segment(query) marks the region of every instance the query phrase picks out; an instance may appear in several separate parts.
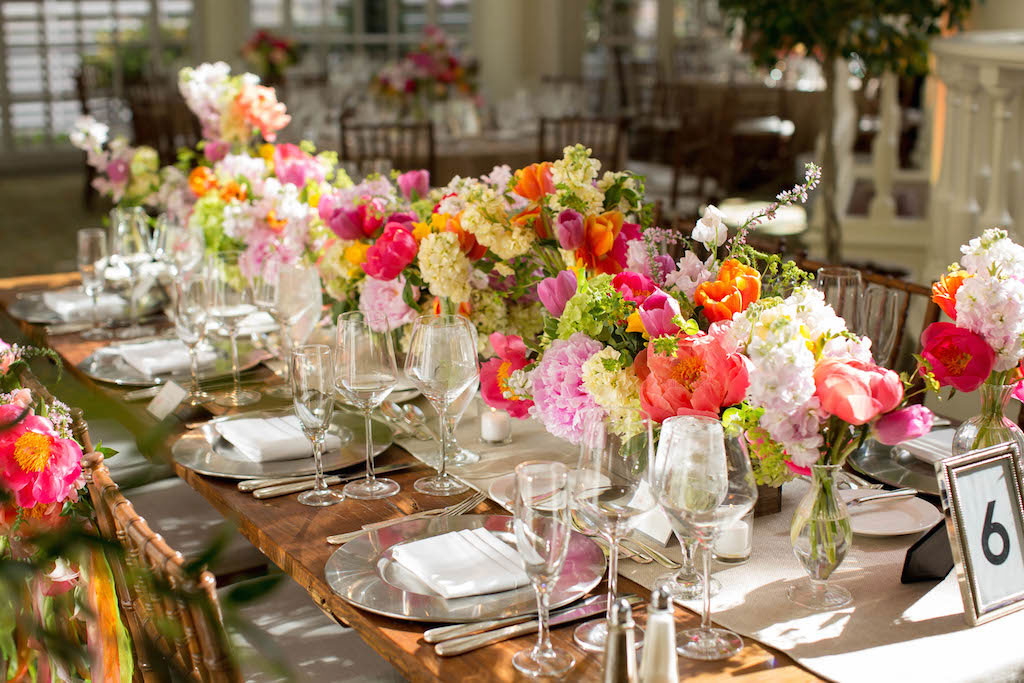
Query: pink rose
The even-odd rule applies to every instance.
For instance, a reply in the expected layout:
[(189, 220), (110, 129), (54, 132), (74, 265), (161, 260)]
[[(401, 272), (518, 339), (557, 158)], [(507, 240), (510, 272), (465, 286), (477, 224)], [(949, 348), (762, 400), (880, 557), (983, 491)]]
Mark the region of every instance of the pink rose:
[(419, 170), (413, 170), (400, 174), (397, 178), (397, 183), (400, 190), (405, 198), (412, 201), (426, 197), (429, 191), (429, 171), (421, 169)]
[(639, 306), (638, 313), (646, 333), (652, 338), (667, 335), (674, 335), (680, 330), (673, 320), (681, 312), (678, 302), (659, 288)]
[(585, 231), (583, 216), (578, 212), (572, 209), (565, 209), (557, 215), (556, 224), (556, 233), (559, 245), (562, 249), (571, 250), (575, 250), (583, 246)]
[(970, 392), (975, 390), (988, 379), (995, 362), (995, 353), (982, 337), (976, 333), (948, 322), (936, 322), (926, 328), (921, 337), (922, 348), (921, 357), (926, 361), (939, 384), (943, 386), (951, 386), (962, 392)]
[(416, 241), (412, 234), (399, 223), (391, 222), (386, 225), (383, 233), (374, 244), (369, 247), (366, 253), (366, 260), (363, 265), (364, 272), (372, 278), (385, 281), (394, 279), (415, 259), (418, 249)]
[(824, 411), (852, 425), (863, 425), (881, 414), (889, 412), (898, 406), (903, 397), (903, 385), (897, 373), (873, 364), (847, 358), (843, 359), (826, 359), (818, 363), (814, 371), (815, 393)]
[(875, 439), (884, 444), (893, 445), (922, 436), (930, 432), (932, 426), (934, 415), (929, 409), (921, 405), (911, 405), (881, 416), (875, 423), (873, 427), (873, 435)]
[(578, 287), (578, 280), (576, 274), (571, 271), (560, 271), (557, 276), (545, 278), (537, 286), (538, 297), (550, 314), (555, 317), (561, 316), (568, 301), (576, 294)]

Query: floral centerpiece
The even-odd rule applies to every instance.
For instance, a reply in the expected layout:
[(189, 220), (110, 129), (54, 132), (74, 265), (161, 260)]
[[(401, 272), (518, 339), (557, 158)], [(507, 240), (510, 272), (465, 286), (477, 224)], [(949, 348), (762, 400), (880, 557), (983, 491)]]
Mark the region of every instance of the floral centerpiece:
[(88, 165), (94, 169), (95, 176), (91, 182), (92, 187), (101, 195), (110, 199), (113, 203), (128, 206), (155, 206), (159, 204), (161, 183), (163, 179), (156, 150), (148, 146), (131, 146), (123, 135), (109, 140), (109, 127), (90, 116), (84, 116), (77, 120), (68, 136), (72, 144), (85, 152)]
[(922, 349), (919, 361), (926, 376), (937, 386), (964, 392), (981, 391), (983, 413), (960, 424), (954, 437), (953, 454), (1010, 441), (1016, 442), (1024, 454), (1024, 435), (1015, 422), (1003, 416), (1010, 395), (1024, 401), (1020, 365), (1024, 352), (1024, 248), (1012, 241), (1005, 230), (992, 228), (962, 246), (960, 263), (954, 263), (933, 287), (933, 299), (953, 322), (935, 322), (922, 333)]
[(454, 41), (436, 26), (426, 26), (423, 41), (399, 60), (385, 65), (371, 80), (371, 89), (385, 100), (406, 109), (417, 106), (424, 100), (443, 101), (458, 97), (472, 97), (476, 95), (475, 67), (457, 54)]

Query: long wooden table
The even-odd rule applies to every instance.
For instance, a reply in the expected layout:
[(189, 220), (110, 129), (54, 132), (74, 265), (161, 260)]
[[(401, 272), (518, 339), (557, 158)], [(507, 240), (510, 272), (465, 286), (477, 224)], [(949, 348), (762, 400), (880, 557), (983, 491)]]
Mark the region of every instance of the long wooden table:
[[(324, 541), (327, 535), (355, 530), (368, 522), (393, 518), (413, 511), (438, 507), (453, 502), (414, 492), (412, 482), (426, 472), (420, 468), (392, 476), (402, 487), (400, 494), (382, 501), (347, 500), (336, 506), (318, 509), (303, 506), (292, 496), (260, 501), (237, 490), (235, 482), (204, 476), (175, 464), (174, 471), (228, 518), (236, 522), (241, 533), (276, 565), (306, 589), (322, 609), (343, 624), (353, 627), (369, 645), (411, 681), (509, 681), (522, 678), (511, 665), (512, 653), (530, 645), (533, 637), (524, 636), (451, 658), (438, 657), (421, 636), (430, 625), (373, 615), (350, 605), (333, 593), (324, 579), (323, 567), (335, 548)], [(169, 446), (185, 429), (185, 422), (197, 420), (197, 414), (180, 412), (159, 424), (143, 409), (144, 403), (129, 404), (121, 400), (125, 390), (93, 381), (76, 369), (77, 364), (104, 343), (84, 341), (77, 333), (50, 335), (44, 326), (29, 324), (9, 316), (8, 307), (18, 292), (63, 287), (79, 282), (76, 274), (59, 274), (42, 276), (0, 279), (0, 306), (31, 343), (50, 346), (60, 354), (69, 370), (104, 400), (114, 401), (123, 408), (124, 424), (139, 437), (152, 441), (155, 432), (161, 445), (158, 453), (169, 459)], [(694, 679), (742, 678), (746, 680), (819, 680), (783, 654), (748, 639), (740, 655), (722, 662), (701, 662), (680, 658), (680, 675)], [(566, 680), (600, 680), (601, 656), (582, 651), (572, 642), (572, 625), (553, 630), (552, 638), (556, 645), (573, 651), (578, 663)], [(379, 460), (380, 464), (415, 461), (406, 451), (392, 446)], [(699, 625), (699, 616), (677, 607), (677, 625), (681, 628)], [(631, 581), (620, 577), (619, 591), (640, 593), (646, 600), (650, 592)], [(489, 500), (474, 510), (479, 513), (505, 513)], [(268, 382), (279, 381), (271, 372), (264, 370)], [(149, 520), (158, 531), (161, 520)], [(643, 624), (643, 610), (638, 610), (638, 622)], [(211, 406), (218, 413), (227, 412)]]

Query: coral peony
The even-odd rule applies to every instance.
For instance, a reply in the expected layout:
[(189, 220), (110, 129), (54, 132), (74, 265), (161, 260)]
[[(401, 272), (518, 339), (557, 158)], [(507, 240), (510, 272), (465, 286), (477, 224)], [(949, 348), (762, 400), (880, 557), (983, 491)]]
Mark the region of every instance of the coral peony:
[(524, 419), (528, 416), (530, 408), (534, 405), (533, 401), (519, 398), (508, 384), (508, 379), (514, 371), (522, 369), (527, 365), (526, 348), (521, 337), (513, 335), (508, 336), (495, 332), (490, 335), (489, 340), (497, 356), (481, 365), (480, 372), (481, 395), (486, 404), (494, 408), (507, 411), (513, 418)]
[(737, 404), (743, 399), (749, 384), (749, 360), (725, 342), (725, 337), (708, 333), (678, 337), (676, 356), (659, 353), (651, 346), (637, 355), (646, 355), (646, 369), (635, 360), (634, 367), (643, 379), (640, 391), (641, 407), (658, 423), (674, 415), (700, 415), (719, 418), (722, 408)]
[(992, 371), (995, 361), (995, 353), (982, 337), (975, 332), (957, 327), (955, 323), (940, 322), (931, 324), (922, 334), (921, 339), (922, 348), (921, 356), (940, 385), (951, 386), (960, 391), (967, 392), (973, 391), (986, 381)]
[(248, 125), (258, 128), (263, 138), (268, 142), (274, 142), (277, 131), (285, 127), (291, 121), (291, 117), (287, 114), (285, 105), (277, 100), (275, 90), (269, 87), (251, 84), (245, 84), (241, 89), (235, 99), (234, 105), (237, 113)]
[(396, 180), (399, 189), (404, 197), (410, 201), (414, 201), (425, 198), (429, 192), (430, 182), (430, 172), (424, 169), (408, 171), (399, 175)]
[(873, 435), (875, 439), (884, 444), (893, 445), (922, 436), (930, 432), (934, 416), (930, 410), (922, 405), (911, 405), (881, 416), (873, 426)]
[(743, 311), (760, 297), (760, 277), (756, 270), (744, 265), (733, 259), (728, 259), (722, 262), (716, 280), (701, 283), (695, 290), (694, 300), (697, 305), (703, 307), (702, 313), (710, 323), (732, 319), (735, 314)]
[(963, 282), (972, 275), (963, 270), (958, 270), (942, 276), (939, 281), (932, 285), (932, 299), (950, 319), (956, 320), (957, 316), (956, 309), (956, 294)]
[(582, 333), (575, 333), (567, 340), (561, 339), (553, 341), (531, 374), (534, 405), (529, 413), (540, 420), (550, 433), (577, 445), (582, 437), (584, 421), (592, 415), (603, 415), (604, 411), (583, 388), (583, 365), (590, 357), (604, 348), (602, 344)]
[[(0, 484), (14, 494), (15, 501), (20, 507), (30, 508), (36, 505), (65, 501), (75, 490), (75, 485), (81, 473), (81, 448), (74, 440), (60, 438), (50, 421), (41, 416), (29, 415), (24, 419), (0, 432)], [(9, 404), (0, 406), (0, 424), (11, 425), (25, 410), (19, 405)]]
[(553, 317), (560, 317), (564, 311), (566, 303), (576, 294), (579, 285), (577, 275), (571, 271), (560, 271), (557, 276), (545, 278), (537, 285), (537, 293), (541, 302)]
[(388, 223), (385, 227), (383, 233), (374, 244), (369, 247), (366, 253), (366, 259), (363, 267), (366, 274), (375, 279), (385, 281), (394, 279), (415, 259), (418, 249), (417, 242), (410, 232), (400, 223)]
[(515, 173), (515, 183), (512, 189), (515, 193), (524, 198), (535, 202), (539, 201), (543, 196), (554, 193), (556, 189), (551, 176), (551, 162), (533, 163)]
[(583, 244), (585, 232), (584, 227), (584, 219), (580, 213), (572, 209), (565, 209), (558, 214), (556, 221), (556, 235), (560, 248), (572, 251), (580, 248)]
[(842, 359), (829, 358), (819, 362), (814, 369), (815, 395), (819, 400), (823, 411), (853, 425), (863, 425), (879, 415), (889, 412), (899, 405), (903, 397), (903, 385), (897, 373), (879, 366), (850, 358)]

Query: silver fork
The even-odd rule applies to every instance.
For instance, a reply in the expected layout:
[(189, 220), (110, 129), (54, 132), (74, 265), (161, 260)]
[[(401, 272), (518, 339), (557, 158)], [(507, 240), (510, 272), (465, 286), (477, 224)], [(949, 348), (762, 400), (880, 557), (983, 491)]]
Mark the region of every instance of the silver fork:
[(486, 499), (485, 494), (477, 492), (465, 500), (447, 507), (428, 510), (416, 513), (399, 518), (364, 525), (361, 529), (351, 532), (329, 536), (326, 540), (330, 544), (337, 545), (345, 543), (367, 532), (383, 528), (407, 521), (424, 518), (446, 518), (460, 515), (470, 511)]

